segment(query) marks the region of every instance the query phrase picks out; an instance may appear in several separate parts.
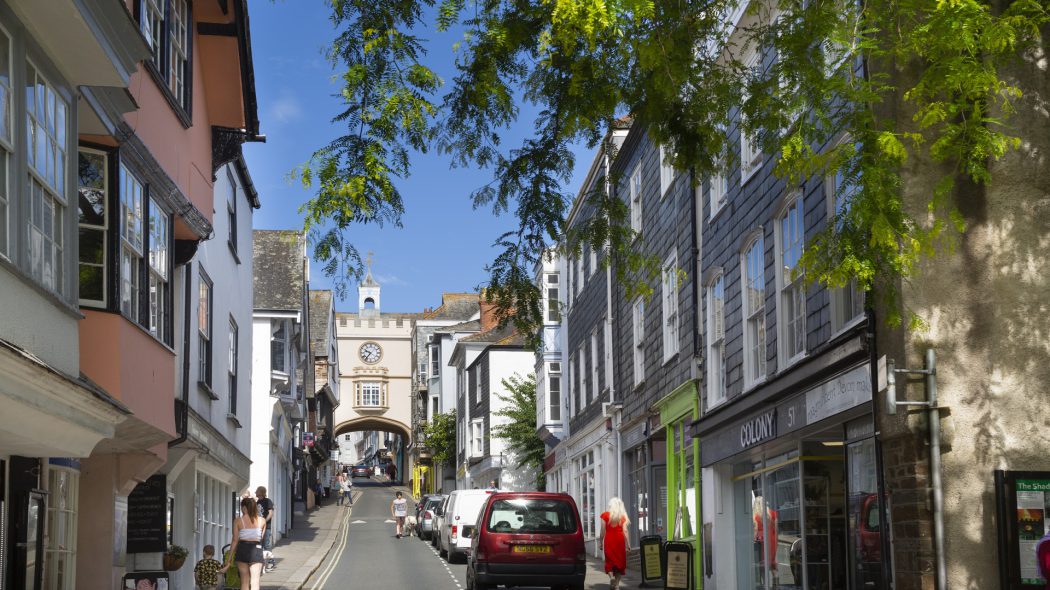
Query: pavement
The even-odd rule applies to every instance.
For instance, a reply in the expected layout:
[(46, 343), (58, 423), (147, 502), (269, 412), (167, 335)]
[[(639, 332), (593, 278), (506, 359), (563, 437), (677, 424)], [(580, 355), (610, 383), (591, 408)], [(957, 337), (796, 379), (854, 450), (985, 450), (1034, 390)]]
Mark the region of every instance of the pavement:
[[(370, 588), (389, 588), (393, 590), (422, 586), (430, 590), (463, 590), (465, 583), (465, 565), (447, 563), (428, 542), (412, 537), (396, 539), (389, 515), (389, 504), (395, 491), (401, 490), (412, 503), (413, 499), (408, 488), (380, 476), (364, 480), (356, 479), (354, 490), (354, 508), (337, 507), (334, 499), (298, 518), (290, 534), (274, 547), (277, 568), (262, 577), (261, 590), (334, 590), (367, 581)], [(590, 590), (606, 590), (609, 586), (602, 560), (589, 554), (586, 588)], [(621, 582), (621, 588), (638, 588), (641, 580), (637, 570), (630, 570)]]

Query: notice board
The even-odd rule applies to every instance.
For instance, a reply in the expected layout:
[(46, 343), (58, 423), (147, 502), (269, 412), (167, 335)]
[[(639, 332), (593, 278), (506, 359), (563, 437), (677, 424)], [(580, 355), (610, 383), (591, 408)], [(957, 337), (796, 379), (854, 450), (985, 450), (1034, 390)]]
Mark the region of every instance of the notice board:
[(1043, 590), (1047, 583), (1037, 567), (1036, 548), (1040, 541), (1050, 530), (1050, 472), (996, 470), (994, 474), (996, 493), (996, 509), (999, 550), (999, 563), (1001, 586), (1004, 590)]
[(137, 485), (128, 498), (127, 531), (127, 553), (135, 553), (162, 552), (167, 550), (167, 497), (166, 475), (158, 474)]

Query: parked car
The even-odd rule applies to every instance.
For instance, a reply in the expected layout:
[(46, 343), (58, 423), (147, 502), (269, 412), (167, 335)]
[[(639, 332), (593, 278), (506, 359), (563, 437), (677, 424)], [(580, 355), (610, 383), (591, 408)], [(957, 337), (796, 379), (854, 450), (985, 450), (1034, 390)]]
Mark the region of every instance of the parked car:
[(439, 553), (451, 563), (457, 562), (461, 557), (465, 558), (471, 551), (471, 535), (474, 529), (479, 513), (487, 500), (497, 490), (454, 490), (446, 501), (439, 534), (438, 545)]
[(440, 532), (443, 528), (444, 519), (449, 499), (449, 495), (444, 495), (434, 515), (433, 522), (433, 529), (430, 538), (431, 545), (440, 551), (440, 547), (439, 543), (441, 536)]
[(587, 567), (584, 540), (578, 509), (572, 497), (562, 493), (532, 492), (500, 492), (491, 495), (484, 506), (473, 531), (466, 572), (466, 590), (490, 590), (498, 585), (511, 586), (548, 586), (556, 590), (583, 590)]
[(351, 471), (351, 477), (353, 478), (358, 477), (371, 478), (371, 469), (364, 464), (360, 464), (353, 467)]
[(441, 495), (427, 495), (422, 501), (417, 504), (418, 509), (417, 518), (418, 534), (421, 539), (427, 539), (433, 536), (434, 526), (438, 511), (444, 502), (445, 496)]

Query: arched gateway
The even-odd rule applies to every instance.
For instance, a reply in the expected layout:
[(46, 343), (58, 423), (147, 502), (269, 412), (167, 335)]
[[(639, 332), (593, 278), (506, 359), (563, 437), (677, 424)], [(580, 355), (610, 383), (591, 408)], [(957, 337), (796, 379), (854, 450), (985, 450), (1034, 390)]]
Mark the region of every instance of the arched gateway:
[[(359, 313), (337, 313), (336, 329), (341, 373), (340, 402), (334, 413), (335, 434), (340, 446), (340, 461), (344, 463), (361, 461), (382, 462), (390, 461), (396, 466), (398, 478), (405, 479), (412, 468), (405, 452), (411, 441), (413, 397), (412, 379), (413, 367), (412, 334), (417, 314), (380, 313), (380, 286), (372, 276), (370, 252), (367, 275), (359, 286)], [(356, 449), (359, 439), (351, 446), (343, 435), (353, 432), (391, 433), (391, 437), (370, 436), (375, 442), (372, 449)], [(359, 456), (371, 452), (373, 456)]]

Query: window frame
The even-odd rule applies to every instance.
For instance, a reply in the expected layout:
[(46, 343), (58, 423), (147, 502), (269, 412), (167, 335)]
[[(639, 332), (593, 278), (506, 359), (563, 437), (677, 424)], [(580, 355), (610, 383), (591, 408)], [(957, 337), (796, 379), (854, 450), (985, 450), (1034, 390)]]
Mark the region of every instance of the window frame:
[(717, 407), (727, 400), (727, 383), (725, 337), (725, 272), (719, 271), (708, 283), (705, 294), (707, 305), (707, 323), (705, 332), (707, 339), (706, 379), (707, 391), (707, 408)]
[(663, 349), (663, 362), (667, 363), (677, 355), (680, 349), (680, 318), (678, 297), (680, 293), (680, 288), (678, 284), (678, 263), (677, 250), (664, 259), (661, 269), (661, 299), (662, 321), (661, 326)]
[(355, 393), (355, 408), (374, 409), (380, 409), (387, 408), (387, 385), (385, 381), (359, 380), (354, 383)]
[[(830, 321), (832, 337), (836, 336), (854, 327), (864, 321), (866, 316), (864, 308), (865, 304), (865, 294), (858, 288), (855, 279), (842, 287), (828, 287), (828, 291), (830, 307)], [(825, 175), (823, 184), (827, 210), (826, 215), (827, 223), (835, 223), (840, 211), (846, 205), (840, 205), (839, 182), (839, 176), (840, 170), (834, 170)], [(833, 149), (854, 141), (851, 135), (846, 133), (833, 142)], [(847, 313), (845, 300), (848, 295), (853, 304), (849, 307), (853, 307), (856, 313), (848, 318), (843, 315)], [(844, 194), (849, 195), (854, 191), (858, 191), (862, 188), (853, 183), (853, 188)]]
[(228, 225), (227, 238), (227, 242), (238, 264), (240, 264), (238, 249), (238, 218), (237, 201), (239, 197), (238, 183), (232, 170), (228, 165), (227, 170), (227, 179), (229, 186), (227, 197), (227, 221)]
[(599, 345), (600, 341), (599, 334), (601, 327), (599, 326), (594, 328), (590, 336), (591, 373), (592, 389), (595, 399), (599, 398), (604, 388), (601, 387), (600, 377), (601, 373), (600, 369), (601, 365), (600, 360)]
[(560, 275), (556, 272), (546, 272), (543, 277), (544, 283), (543, 283), (545, 303), (544, 316), (546, 324), (555, 324), (560, 323), (562, 319), (560, 305)]
[[(78, 288), (78, 302), (82, 307), (107, 308), (110, 297), (110, 283), (112, 263), (110, 249), (111, 218), (113, 217), (112, 204), (112, 163), (114, 159), (111, 151), (83, 145), (77, 145), (78, 161), (82, 151), (102, 158), (102, 199), (103, 203), (102, 224), (85, 223), (78, 218), (78, 228), (81, 233), (85, 231), (101, 232), (102, 263), (98, 264), (81, 260), (80, 256), (84, 253), (83, 243), (78, 239), (78, 271), (82, 266), (101, 267), (102, 299), (89, 299), (83, 297), (83, 288)], [(77, 176), (78, 204), (79, 209), (81, 186), (79, 172)], [(78, 277), (78, 286), (80, 282)]]
[(238, 369), (240, 345), (239, 340), (239, 327), (232, 313), (229, 317), (228, 346), (228, 383), (229, 415), (237, 416), (238, 386)]
[[(269, 365), (271, 374), (275, 373), (286, 376), (290, 374), (289, 342), (288, 335), (289, 330), (286, 318), (271, 318), (270, 323), (270, 361)], [(281, 350), (281, 368), (276, 368), (274, 361), (274, 343), (279, 343)], [(276, 339), (277, 332), (281, 332), (281, 339)], [(274, 329), (275, 321), (278, 326), (277, 330)]]
[(674, 184), (677, 177), (677, 172), (672, 163), (667, 163), (667, 151), (665, 145), (660, 145), (658, 150), (659, 158), (660, 190), (660, 196), (661, 200), (665, 198)]
[[(159, 340), (166, 343), (170, 342), (169, 332), (172, 319), (171, 300), (171, 291), (173, 279), (172, 259), (173, 247), (173, 215), (156, 202), (151, 195), (145, 202), (148, 206), (146, 211), (149, 222), (145, 261), (143, 265), (146, 279), (143, 283), (148, 307), (146, 316), (148, 323), (147, 330)], [(164, 232), (154, 233), (154, 219), (163, 220)], [(154, 265), (154, 255), (162, 259), (161, 265)], [(154, 281), (160, 292), (154, 295)], [(159, 242), (163, 239), (163, 246), (159, 246), (154, 242)]]
[[(214, 285), (203, 266), (199, 266), (198, 273), (197, 306), (197, 323), (198, 385), (206, 390), (214, 397), (212, 393), (213, 380), (214, 312)], [(203, 293), (206, 288), (207, 293)]]
[(484, 441), (485, 435), (484, 422), (482, 418), (475, 418), (470, 420), (470, 445), (471, 457), (480, 457), (484, 456)]
[[(547, 363), (547, 368), (546, 372), (548, 381), (547, 393), (547, 418), (550, 423), (561, 423), (563, 419), (563, 406), (561, 398), (562, 393), (563, 379), (560, 361), (552, 361)], [(553, 384), (556, 378), (559, 385), (555, 388)], [(557, 419), (554, 415), (555, 407), (557, 410)]]
[[(192, 125), (193, 103), (193, 84), (194, 74), (193, 61), (195, 48), (194, 9), (192, 0), (135, 0), (135, 18), (138, 24), (138, 29), (152, 52), (152, 57), (142, 62), (184, 128), (188, 128)], [(170, 86), (173, 82), (172, 62), (173, 38), (172, 23), (175, 3), (184, 4), (186, 8), (185, 19), (185, 29), (186, 37), (183, 89), (184, 96), (177, 96)], [(156, 7), (160, 17), (158, 28), (151, 37), (146, 34), (143, 17), (148, 5)]]
[[(795, 363), (806, 355), (806, 292), (803, 274), (792, 278), (792, 271), (798, 267), (798, 258), (790, 269), (785, 258), (789, 253), (789, 248), (797, 247), (797, 257), (801, 257), (805, 242), (805, 213), (803, 197), (800, 191), (790, 195), (775, 218), (775, 265), (777, 325), (777, 343), (778, 365), (783, 368)], [(787, 243), (791, 237), (785, 230), (785, 225), (792, 217), (795, 221), (795, 226), (791, 230), (792, 234), (797, 232), (792, 243)], [(789, 289), (794, 295), (799, 297), (799, 301), (788, 301)], [(795, 318), (788, 317), (789, 311), (795, 309)]]
[[(749, 389), (765, 381), (767, 367), (765, 352), (767, 341), (765, 314), (765, 293), (764, 234), (760, 231), (747, 241), (740, 255), (741, 278), (740, 282), (741, 294), (741, 312), (743, 331), (743, 355), (744, 389)], [(751, 278), (761, 279), (761, 291), (760, 304), (751, 310), (749, 292), (760, 292), (751, 287)], [(753, 251), (757, 253), (754, 261), (760, 262), (759, 266), (760, 272), (752, 277), (749, 271), (752, 267), (750, 263)], [(752, 323), (756, 324), (755, 333), (752, 337), (750, 328)]]
[(441, 374), (440, 349), (438, 345), (430, 345), (428, 349), (430, 368), (429, 379), (439, 378)]
[(632, 304), (632, 350), (634, 381), (634, 386), (638, 388), (645, 380), (645, 303), (643, 297), (638, 296)]
[[(757, 129), (753, 134), (748, 134), (745, 129), (746, 117), (744, 110), (746, 104), (751, 97), (746, 87), (743, 88), (739, 113), (739, 122), (741, 187), (759, 171), (764, 163), (764, 157), (759, 140), (760, 133)], [(762, 67), (761, 52), (752, 49), (744, 61), (744, 65), (747, 70), (754, 71)]]
[(629, 179), (629, 190), (630, 224), (631, 230), (640, 235), (642, 231), (643, 194), (642, 181), (642, 172), (641, 161), (635, 164)]

